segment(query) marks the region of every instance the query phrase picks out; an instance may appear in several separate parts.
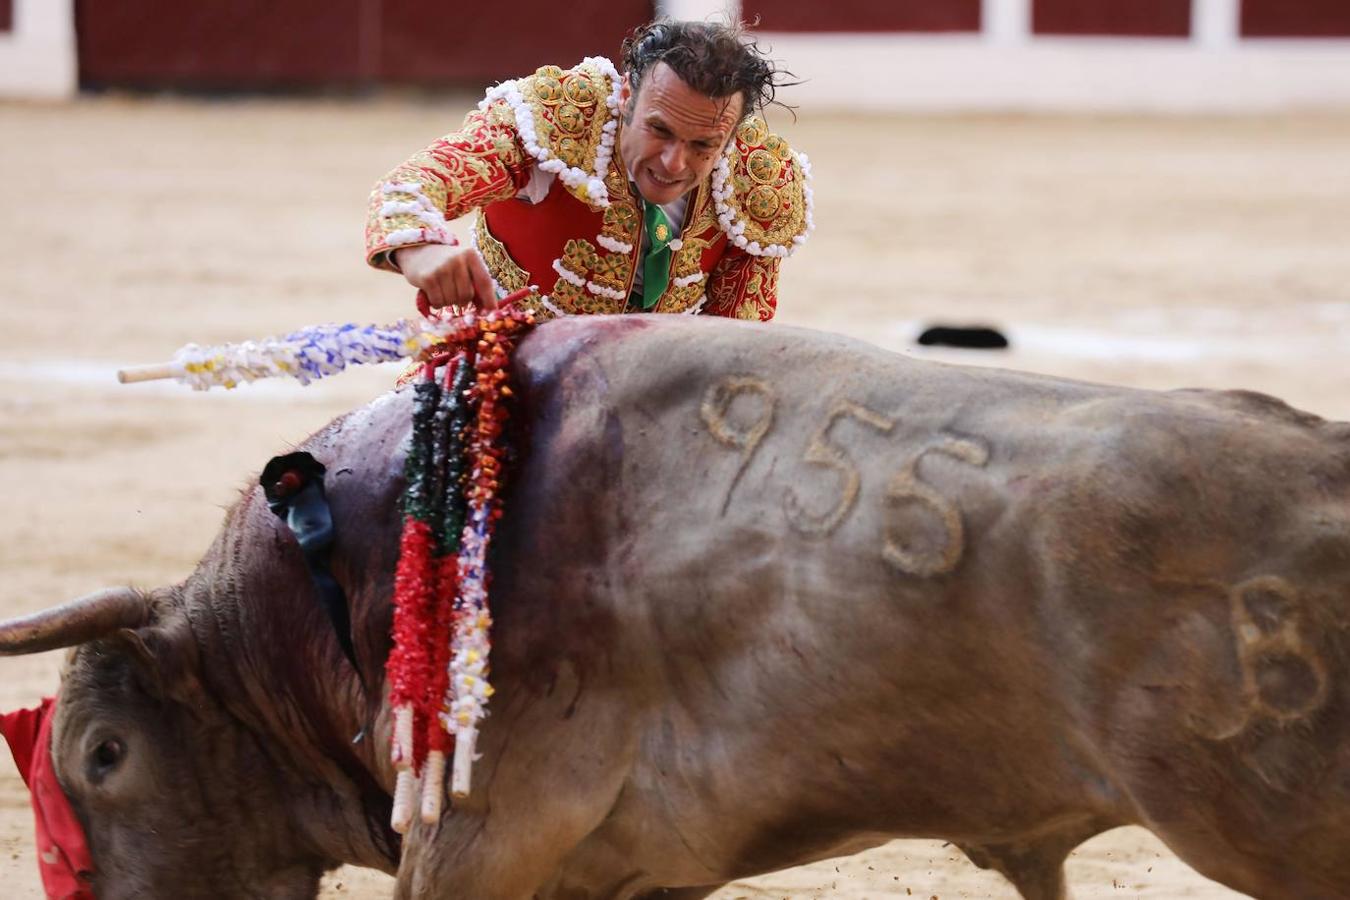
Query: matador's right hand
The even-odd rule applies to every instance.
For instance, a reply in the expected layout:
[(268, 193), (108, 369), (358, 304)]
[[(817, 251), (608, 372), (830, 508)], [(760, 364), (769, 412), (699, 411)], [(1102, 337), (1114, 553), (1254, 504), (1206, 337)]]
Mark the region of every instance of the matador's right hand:
[(447, 306), (466, 307), (472, 304), (486, 310), (497, 309), (497, 301), (490, 275), (482, 258), (474, 248), (442, 244), (423, 244), (394, 250), (394, 261), (408, 282), (425, 293), (432, 308)]

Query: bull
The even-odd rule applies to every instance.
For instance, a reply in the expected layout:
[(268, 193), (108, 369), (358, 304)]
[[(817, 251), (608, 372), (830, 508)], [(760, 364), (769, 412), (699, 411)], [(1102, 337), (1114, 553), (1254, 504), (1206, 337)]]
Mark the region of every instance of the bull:
[(399, 898), (701, 898), (730, 880), (866, 848), (895, 837), (942, 837), (1006, 876), (1027, 900), (1065, 897), (1063, 859), (1081, 841), (1120, 824), (1143, 824), (1204, 875), (1257, 897), (1350, 898), (1350, 641), (1350, 429), (1250, 392), (1152, 392), (911, 360), (835, 336), (670, 316), (552, 321), (525, 338), (514, 360), (518, 457), (493, 553), (494, 697), (469, 798), (401, 840), (388, 828), (393, 783), (382, 667), (388, 652), (409, 399), (395, 392), (332, 423), (303, 446), (324, 464), (336, 533), (331, 570), (350, 600), (354, 668), (318, 606), (296, 541), (253, 489), (233, 507), (215, 544), (184, 584), (144, 593), (117, 589), (0, 625), (0, 649), (13, 655), (73, 645), (53, 726), (52, 763), (89, 839), (97, 897), (314, 897), (321, 873), (344, 862), (397, 873)]

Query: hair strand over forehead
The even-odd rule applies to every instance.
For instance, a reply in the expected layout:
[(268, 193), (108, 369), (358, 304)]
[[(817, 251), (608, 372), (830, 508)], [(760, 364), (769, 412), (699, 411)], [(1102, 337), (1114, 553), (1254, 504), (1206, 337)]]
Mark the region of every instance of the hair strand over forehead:
[(622, 48), (624, 68), (635, 96), (639, 92), (645, 74), (655, 63), (664, 62), (691, 88), (711, 98), (725, 98), (739, 93), (743, 98), (742, 118), (775, 103), (785, 106), (775, 98), (776, 89), (800, 83), (792, 80), (792, 74), (770, 59), (740, 24), (662, 19), (636, 28), (624, 41)]

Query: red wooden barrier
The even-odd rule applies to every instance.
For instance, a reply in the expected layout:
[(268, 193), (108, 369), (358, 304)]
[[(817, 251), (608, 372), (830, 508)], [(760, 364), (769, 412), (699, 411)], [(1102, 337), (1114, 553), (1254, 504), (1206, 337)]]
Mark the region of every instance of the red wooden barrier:
[(76, 22), (80, 79), (83, 85), (114, 85), (159, 88), (265, 88), (355, 83), (362, 78), (358, 12), (363, 0), (199, 0), (189, 3), (160, 0), (76, 0)]
[(1157, 36), (1184, 37), (1190, 34), (1190, 0), (1033, 0), (1032, 31), (1038, 35)]
[(653, 0), (573, 0), (565, 7), (542, 0), (519, 0), (511, 4), (429, 4), (421, 0), (163, 0), (75, 0), (80, 79), (83, 86), (126, 86), (152, 88), (262, 89), (402, 83), (435, 86), (451, 84), (480, 88), (490, 81), (528, 73), (543, 64), (571, 66), (590, 54), (618, 60), (620, 40), (629, 30), (653, 17)]
[(866, 0), (742, 0), (742, 16), (748, 23), (760, 19), (758, 30), (796, 32), (966, 32), (977, 31), (981, 28), (980, 0), (893, 0), (886, 2)]
[(1350, 37), (1350, 0), (1243, 0), (1239, 32), (1246, 37)]
[(565, 4), (518, 0), (508, 6), (492, 3), (458, 3), (430, 7), (425, 0), (382, 0), (380, 81), (431, 86), (450, 82), (478, 86), (529, 73), (545, 63), (568, 67), (591, 55), (607, 56), (621, 69), (620, 44), (627, 32), (654, 17), (652, 0), (570, 0)]

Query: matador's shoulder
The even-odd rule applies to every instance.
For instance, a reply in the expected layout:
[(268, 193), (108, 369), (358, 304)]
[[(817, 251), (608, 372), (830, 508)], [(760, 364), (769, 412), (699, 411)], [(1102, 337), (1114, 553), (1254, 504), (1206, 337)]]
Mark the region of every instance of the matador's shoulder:
[(712, 188), (720, 226), (734, 244), (752, 255), (785, 257), (804, 243), (813, 227), (810, 165), (806, 155), (792, 149), (784, 138), (771, 132), (762, 118), (751, 115), (743, 121), (712, 173)]
[(618, 128), (621, 78), (611, 62), (602, 57), (590, 57), (568, 70), (546, 65), (527, 77), (506, 81), (489, 90), (480, 107), (491, 119), (512, 122), (527, 152), (536, 160), (539, 168), (556, 174), (574, 196), (595, 207), (608, 206), (608, 193), (605, 183)]

